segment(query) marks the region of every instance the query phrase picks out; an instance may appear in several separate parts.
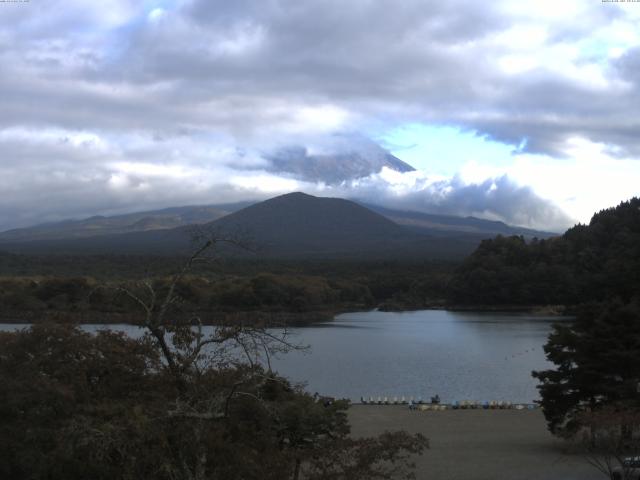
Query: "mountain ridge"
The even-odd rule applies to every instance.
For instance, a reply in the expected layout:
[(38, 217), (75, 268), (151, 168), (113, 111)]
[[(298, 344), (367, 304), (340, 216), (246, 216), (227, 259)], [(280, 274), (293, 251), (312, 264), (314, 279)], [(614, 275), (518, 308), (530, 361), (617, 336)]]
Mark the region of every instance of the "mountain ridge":
[[(171, 255), (188, 253), (194, 246), (191, 240), (194, 231), (207, 231), (219, 236), (246, 239), (265, 257), (312, 258), (458, 258), (471, 252), (482, 238), (477, 235), (457, 232), (447, 237), (431, 235), (412, 231), (365, 207), (349, 200), (334, 198), (316, 197), (298, 192), (279, 196), (254, 204), (201, 226), (185, 225), (170, 229), (151, 230), (87, 237), (0, 243), (0, 249), (15, 253), (102, 254), (148, 254)], [(234, 254), (247, 255), (242, 250)]]
[(358, 135), (334, 135), (327, 144), (319, 148), (308, 148), (304, 146), (290, 146), (282, 148), (265, 156), (269, 163), (265, 170), (275, 173), (287, 175), (303, 181), (320, 182), (330, 185), (365, 177), (378, 173), (385, 167), (400, 173), (415, 171), (414, 167), (401, 160), (379, 145), (368, 138)]
[(208, 205), (192, 205), (144, 211), (112, 216), (96, 215), (82, 219), (68, 219), (57, 222), (49, 222), (0, 232), (0, 242), (43, 240), (49, 240), (71, 238), (83, 238), (92, 236), (131, 233), (138, 231), (171, 229), (186, 225), (208, 223), (247, 206), (254, 202), (239, 202), (230, 204)]
[(401, 225), (420, 231), (429, 231), (435, 233), (439, 231), (457, 231), (461, 232), (509, 235), (521, 235), (527, 238), (547, 238), (559, 235), (557, 232), (542, 231), (528, 228), (509, 225), (501, 221), (484, 219), (471, 216), (462, 217), (458, 216), (427, 213), (408, 210), (398, 210), (355, 200), (362, 205), (384, 216)]
[[(0, 232), (0, 243), (77, 238), (155, 230), (166, 230), (183, 226), (208, 223), (259, 202), (248, 201), (228, 204), (191, 205), (144, 211), (112, 216), (96, 215), (82, 219), (68, 219), (57, 222), (51, 222)], [(547, 238), (556, 234), (552, 232), (546, 232), (508, 225), (502, 222), (488, 220), (470, 216), (460, 217), (393, 209), (353, 199), (353, 201), (405, 227), (419, 232), (437, 235), (445, 235), (456, 232), (461, 233), (492, 235), (522, 235), (528, 238)]]

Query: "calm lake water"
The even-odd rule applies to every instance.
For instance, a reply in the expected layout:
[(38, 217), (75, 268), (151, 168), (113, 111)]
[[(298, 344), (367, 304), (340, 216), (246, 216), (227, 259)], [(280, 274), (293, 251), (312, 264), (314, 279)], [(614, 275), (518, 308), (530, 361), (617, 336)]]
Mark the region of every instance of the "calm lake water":
[[(357, 401), (362, 396), (412, 397), (425, 399), (438, 393), (444, 402), (459, 400), (530, 402), (539, 397), (530, 371), (549, 367), (542, 348), (557, 317), (487, 313), (463, 313), (429, 310), (401, 313), (374, 311), (342, 314), (330, 322), (292, 329), (292, 341), (311, 346), (307, 352), (291, 352), (276, 359), (271, 363), (278, 372), (296, 382), (306, 381), (308, 391)], [(140, 333), (136, 326), (117, 325), (108, 327), (123, 330), (135, 337)], [(86, 325), (86, 330), (95, 331), (106, 326)], [(20, 328), (16, 325), (0, 325), (1, 330)]]

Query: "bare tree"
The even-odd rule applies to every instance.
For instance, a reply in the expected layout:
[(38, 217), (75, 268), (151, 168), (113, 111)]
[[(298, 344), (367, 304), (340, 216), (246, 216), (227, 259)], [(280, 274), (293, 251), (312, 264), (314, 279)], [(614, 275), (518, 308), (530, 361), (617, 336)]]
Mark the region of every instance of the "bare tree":
[(204, 363), (229, 363), (236, 355), (230, 355), (231, 350), (242, 355), (244, 360), (252, 367), (265, 362), (267, 369), (271, 371), (271, 358), (274, 354), (306, 348), (289, 341), (290, 332), (285, 324), (267, 326), (241, 322), (212, 325), (206, 334), (200, 316), (177, 311), (182, 301), (177, 288), (196, 264), (204, 262), (212, 263), (218, 260), (217, 250), (220, 246), (227, 245), (245, 250), (251, 250), (249, 243), (242, 241), (238, 235), (230, 236), (195, 228), (192, 232), (192, 239), (198, 246), (171, 277), (167, 285), (159, 288), (148, 278), (132, 284), (110, 287), (133, 301), (141, 309), (143, 316), (138, 324), (148, 332), (161, 351), (164, 361), (179, 383), (183, 383), (188, 375), (195, 374)]
[[(244, 244), (232, 238), (200, 233), (200, 244), (168, 281), (160, 285), (148, 279), (111, 288), (137, 305), (143, 313), (138, 324), (146, 330), (145, 340), (155, 344), (174, 388), (161, 419), (183, 427), (188, 424), (188, 445), (171, 445), (170, 450), (173, 457), (171, 478), (178, 480), (203, 480), (210, 477), (218, 459), (214, 458), (210, 446), (215, 432), (235, 431), (239, 419), (249, 418), (270, 425), (261, 431), (250, 430), (247, 439), (262, 435), (265, 441), (279, 453), (273, 457), (281, 465), (290, 465), (290, 478), (387, 479), (398, 473), (404, 478), (414, 478), (409, 457), (420, 453), (429, 445), (424, 437), (400, 432), (375, 439), (350, 439), (346, 411), (350, 402), (339, 400), (328, 406), (275, 374), (270, 366), (273, 354), (304, 348), (291, 341), (286, 324), (277, 327), (237, 322), (205, 327), (199, 315), (187, 315), (181, 308), (180, 283), (197, 263), (216, 260), (216, 250), (222, 243), (244, 248)], [(264, 454), (264, 461), (270, 461), (268, 454)]]
[[(209, 422), (225, 419), (229, 413), (230, 405), (234, 398), (251, 397), (259, 405), (263, 402), (254, 392), (260, 389), (261, 383), (282, 381), (272, 373), (271, 361), (272, 355), (305, 348), (290, 341), (287, 326), (282, 324), (279, 328), (240, 323), (212, 325), (205, 328), (200, 316), (180, 312), (181, 298), (178, 292), (180, 284), (197, 263), (218, 261), (217, 250), (222, 244), (249, 250), (250, 246), (235, 236), (225, 236), (200, 229), (192, 232), (193, 242), (199, 244), (165, 285), (158, 286), (149, 278), (123, 285), (106, 287), (128, 298), (138, 306), (143, 314), (138, 325), (146, 330), (146, 335), (158, 347), (164, 362), (174, 379), (179, 393), (172, 408), (167, 412), (168, 418), (177, 418), (192, 421), (195, 445), (205, 446), (200, 440), (207, 433)], [(208, 389), (205, 395), (197, 388), (202, 373), (215, 369), (222, 369), (247, 364), (249, 369), (236, 369), (243, 374), (234, 376), (232, 383), (214, 390)], [(196, 454), (196, 463), (184, 461), (182, 467), (175, 477), (190, 480), (200, 480), (206, 477), (207, 453), (206, 448), (201, 448)]]

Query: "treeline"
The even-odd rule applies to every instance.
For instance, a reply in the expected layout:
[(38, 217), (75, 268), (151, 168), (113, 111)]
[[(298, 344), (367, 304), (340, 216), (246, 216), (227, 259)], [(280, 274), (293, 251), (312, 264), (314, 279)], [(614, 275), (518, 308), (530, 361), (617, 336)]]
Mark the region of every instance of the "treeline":
[[(214, 279), (197, 276), (187, 276), (175, 286), (181, 302), (173, 308), (187, 312), (238, 311), (289, 311), (302, 312), (351, 304), (367, 306), (374, 302), (368, 287), (356, 282), (342, 281), (338, 282), (319, 277), (298, 275), (294, 276), (275, 275), (265, 273), (249, 277), (229, 277)], [(142, 297), (148, 293), (139, 281), (133, 280), (115, 283), (99, 281), (91, 277), (47, 277), (43, 278), (7, 278), (0, 281), (0, 299), (5, 315), (15, 312), (65, 312), (142, 313), (134, 300), (122, 292), (122, 286)], [(169, 277), (151, 278), (147, 282), (157, 293), (162, 295), (170, 281)]]
[[(419, 308), (435, 303), (442, 303), (451, 268), (447, 265), (430, 265), (426, 268), (401, 264), (281, 264), (272, 269), (275, 273), (260, 272), (257, 265), (233, 263), (225, 266), (202, 269), (197, 273), (184, 277), (176, 286), (180, 301), (173, 306), (174, 312), (199, 313), (204, 320), (214, 322), (223, 314), (248, 312), (306, 314), (310, 312), (324, 312), (329, 318), (337, 311), (374, 308)], [(91, 276), (11, 276), (0, 278), (0, 303), (4, 320), (35, 321), (39, 318), (73, 318), (79, 321), (130, 321), (133, 316), (143, 313), (137, 303), (122, 291), (122, 286), (144, 298), (148, 293), (149, 285), (158, 294), (163, 294), (171, 280), (170, 275), (148, 278), (102, 278)], [(308, 316), (308, 321), (318, 320), (317, 316)]]
[(635, 198), (616, 207), (595, 213), (589, 225), (578, 225), (570, 229), (562, 237), (527, 242), (521, 237), (501, 237), (483, 241), (476, 251), (457, 268), (449, 285), (448, 296), (449, 303), (475, 305), (529, 305), (552, 304), (577, 305), (585, 302), (617, 298), (627, 302), (640, 292), (640, 199)]

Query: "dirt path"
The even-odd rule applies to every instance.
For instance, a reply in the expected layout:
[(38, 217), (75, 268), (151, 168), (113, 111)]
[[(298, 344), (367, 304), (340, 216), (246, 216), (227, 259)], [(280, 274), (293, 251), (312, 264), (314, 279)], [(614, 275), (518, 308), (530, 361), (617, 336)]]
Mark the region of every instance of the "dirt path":
[(541, 411), (485, 410), (411, 411), (405, 406), (377, 406), (353, 405), (349, 413), (353, 434), (357, 436), (375, 435), (384, 431), (402, 429), (412, 433), (421, 433), (429, 438), (431, 447), (425, 454), (416, 459), (418, 480), (602, 480), (606, 478), (587, 463), (586, 459), (579, 455), (566, 453), (566, 445), (552, 437), (548, 432)]

